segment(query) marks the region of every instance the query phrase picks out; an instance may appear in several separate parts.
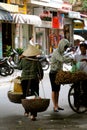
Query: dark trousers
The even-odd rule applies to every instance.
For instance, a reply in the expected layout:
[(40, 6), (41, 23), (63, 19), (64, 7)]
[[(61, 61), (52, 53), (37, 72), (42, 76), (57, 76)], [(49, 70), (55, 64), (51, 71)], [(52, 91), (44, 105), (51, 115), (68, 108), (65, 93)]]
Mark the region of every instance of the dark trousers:
[(85, 81), (79, 81), (81, 82), (74, 83), (74, 103), (75, 107), (78, 107), (78, 105), (81, 106), (79, 105), (87, 106), (87, 80), (83, 80)]

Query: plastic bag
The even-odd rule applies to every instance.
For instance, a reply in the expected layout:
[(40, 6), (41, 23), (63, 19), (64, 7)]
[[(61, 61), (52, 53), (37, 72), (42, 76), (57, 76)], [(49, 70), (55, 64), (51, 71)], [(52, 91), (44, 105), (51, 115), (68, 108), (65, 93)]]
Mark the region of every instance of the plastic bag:
[(70, 71), (73, 72), (80, 70), (80, 62), (76, 62), (78, 63), (72, 65), (72, 67)]

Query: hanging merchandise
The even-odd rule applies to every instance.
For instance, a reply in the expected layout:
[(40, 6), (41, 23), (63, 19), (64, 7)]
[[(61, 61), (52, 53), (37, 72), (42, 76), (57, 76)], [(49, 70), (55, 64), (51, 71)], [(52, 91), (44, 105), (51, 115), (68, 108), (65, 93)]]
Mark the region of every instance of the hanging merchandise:
[(58, 12), (58, 16), (59, 24), (59, 29), (63, 29), (64, 27), (64, 14), (62, 14)]
[(59, 21), (57, 16), (53, 16), (52, 21), (52, 28), (59, 28)]

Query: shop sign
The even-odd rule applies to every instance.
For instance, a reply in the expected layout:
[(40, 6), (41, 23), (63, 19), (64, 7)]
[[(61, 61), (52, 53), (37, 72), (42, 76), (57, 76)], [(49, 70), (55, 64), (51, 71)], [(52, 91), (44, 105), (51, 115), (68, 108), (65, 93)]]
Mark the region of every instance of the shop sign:
[(57, 8), (57, 9), (62, 6), (62, 2), (57, 1), (53, 0), (46, 0), (48, 1), (44, 0), (27, 0), (27, 4), (28, 3), (34, 4), (46, 7)]
[(74, 29), (84, 29), (84, 23), (82, 22), (74, 22)]
[(62, 9), (71, 11), (72, 9), (72, 5), (67, 3), (63, 3), (62, 5)]
[(59, 3), (63, 4), (63, 1), (61, 0), (50, 0), (50, 3), (60, 4)]
[(80, 12), (69, 11), (68, 13), (68, 17), (71, 18), (81, 18), (80, 13)]
[(62, 3), (64, 2), (61, 0), (35, 0), (33, 1), (43, 2), (50, 3), (51, 2), (56, 3), (56, 4), (61, 2)]
[(52, 28), (52, 22), (48, 21), (42, 21), (42, 23), (40, 27), (48, 28)]

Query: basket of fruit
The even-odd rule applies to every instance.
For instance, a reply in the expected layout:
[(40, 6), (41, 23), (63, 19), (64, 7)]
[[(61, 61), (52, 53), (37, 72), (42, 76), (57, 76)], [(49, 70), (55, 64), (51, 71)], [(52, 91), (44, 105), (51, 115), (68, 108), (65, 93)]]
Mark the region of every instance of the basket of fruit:
[(22, 99), (22, 105), (24, 108), (25, 109), (30, 112), (41, 112), (45, 111), (48, 107), (50, 103), (50, 99), (42, 98), (36, 98), (32, 99)]
[(87, 80), (87, 74), (85, 72), (81, 71), (72, 72), (68, 71), (61, 71), (63, 70), (59, 71), (56, 75), (55, 82), (57, 84), (68, 84), (77, 82), (85, 80)]

